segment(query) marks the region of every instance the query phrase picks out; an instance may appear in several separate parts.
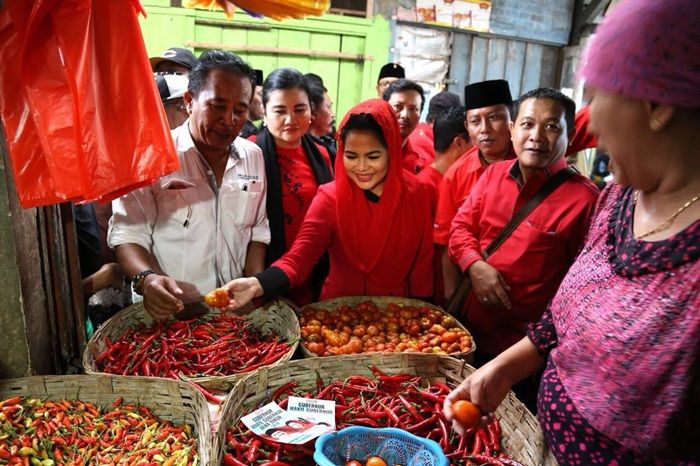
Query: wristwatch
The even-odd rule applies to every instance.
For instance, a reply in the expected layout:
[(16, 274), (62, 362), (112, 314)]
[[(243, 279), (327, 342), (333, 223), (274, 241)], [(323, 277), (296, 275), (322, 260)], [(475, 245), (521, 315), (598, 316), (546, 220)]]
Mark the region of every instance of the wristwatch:
[(133, 292), (139, 295), (143, 295), (143, 284), (144, 280), (147, 276), (151, 274), (155, 274), (154, 270), (149, 269), (139, 272), (133, 276), (131, 280), (131, 284)]

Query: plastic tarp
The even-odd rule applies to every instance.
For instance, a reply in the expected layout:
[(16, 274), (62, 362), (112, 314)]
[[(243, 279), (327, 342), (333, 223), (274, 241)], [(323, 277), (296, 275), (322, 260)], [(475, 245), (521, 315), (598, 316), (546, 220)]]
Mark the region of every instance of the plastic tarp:
[(96, 200), (106, 202), (133, 189), (152, 183), (155, 179), (178, 169), (179, 165), (165, 115), (156, 89), (137, 17), (142, 10), (137, 0), (6, 0), (0, 10), (0, 111), (7, 135), (11, 167), (21, 205), (26, 208), (71, 200), (77, 202)]

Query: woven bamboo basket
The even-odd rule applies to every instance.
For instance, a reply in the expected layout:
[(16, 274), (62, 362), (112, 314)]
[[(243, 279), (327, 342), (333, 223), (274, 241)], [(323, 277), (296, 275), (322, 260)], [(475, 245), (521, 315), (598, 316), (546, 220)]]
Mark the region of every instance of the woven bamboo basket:
[[(323, 309), (330, 312), (336, 311), (342, 305), (353, 307), (362, 302), (371, 301), (380, 308), (385, 308), (390, 304), (394, 304), (402, 307), (409, 306), (433, 308), (446, 316), (450, 315), (440, 307), (424, 301), (402, 297), (386, 296), (348, 296), (331, 299), (306, 305), (299, 310), (299, 315), (309, 308)], [(473, 354), (476, 348), (476, 343), (472, 337), (472, 344), (469, 351), (449, 354), (452, 357), (463, 359), (468, 362), (473, 361)], [(307, 349), (305, 345), (301, 342), (301, 348), (305, 357), (319, 357)], [(455, 319), (457, 326), (471, 335), (467, 328), (462, 325), (462, 323)]]
[(207, 403), (203, 396), (192, 387), (183, 382), (162, 378), (131, 377), (108, 375), (72, 375), (70, 376), (38, 376), (23, 378), (0, 380), (0, 400), (14, 396), (24, 396), (56, 400), (64, 399), (90, 402), (103, 407), (109, 406), (120, 397), (127, 403), (136, 403), (149, 407), (158, 418), (171, 421), (176, 424), (190, 424), (196, 437), (200, 464), (215, 466), (216, 455), (212, 455), (212, 436), (210, 416)]
[[(407, 373), (433, 379), (443, 379), (450, 387), (455, 387), (475, 370), (463, 360), (441, 355), (413, 353), (370, 353), (361, 355), (335, 356), (298, 360), (273, 368), (264, 368), (244, 379), (228, 395), (223, 406), (219, 427), (215, 436), (212, 456), (220, 462), (224, 453), (226, 429), (238, 422), (242, 415), (268, 402), (273, 391), (278, 387), (291, 380), (296, 380), (300, 389), (315, 390), (318, 375), (327, 383), (335, 379), (344, 379), (353, 374), (370, 375), (372, 364), (388, 374)], [(557, 466), (557, 462), (546, 444), (537, 420), (510, 391), (495, 413), (500, 420), (502, 429), (502, 444), (506, 453), (512, 458), (527, 466)]]
[[(281, 299), (269, 303), (243, 316), (253, 327), (265, 334), (274, 333), (280, 335), (291, 347), (282, 358), (274, 362), (271, 366), (279, 365), (289, 360), (295, 352), (300, 339), (300, 329), (294, 305), (288, 301)], [(94, 358), (106, 349), (106, 337), (114, 341), (122, 335), (125, 331), (141, 322), (148, 326), (154, 321), (145, 310), (142, 303), (136, 303), (119, 312), (98, 329), (89, 341), (83, 354), (83, 368), (87, 374), (102, 374)], [(203, 386), (229, 390), (240, 379), (250, 374), (248, 372), (221, 377), (192, 377), (191, 380)], [(216, 309), (211, 309), (209, 316), (218, 315), (221, 311)]]

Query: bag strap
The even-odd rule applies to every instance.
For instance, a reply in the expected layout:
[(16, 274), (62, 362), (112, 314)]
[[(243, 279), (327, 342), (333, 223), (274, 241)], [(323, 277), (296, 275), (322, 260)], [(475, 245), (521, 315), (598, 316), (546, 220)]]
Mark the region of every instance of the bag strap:
[[(577, 174), (574, 169), (568, 167), (561, 170), (549, 178), (531, 198), (517, 211), (494, 239), (485, 249), (482, 254), (485, 260), (492, 255), (535, 208), (539, 205), (553, 192), (567, 180)], [(448, 303), (448, 312), (452, 314), (460, 309), (470, 289), (469, 276), (468, 271), (463, 271), (459, 286)]]

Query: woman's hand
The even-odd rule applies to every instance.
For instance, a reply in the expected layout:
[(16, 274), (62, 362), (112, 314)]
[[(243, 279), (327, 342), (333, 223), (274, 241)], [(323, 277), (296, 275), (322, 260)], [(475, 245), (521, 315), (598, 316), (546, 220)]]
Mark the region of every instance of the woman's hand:
[(501, 306), (510, 309), (511, 303), (509, 295), (511, 290), (507, 283), (498, 270), (485, 262), (480, 260), (472, 264), (468, 269), (468, 271), (473, 290), (480, 303), (485, 306)]
[(461, 399), (467, 400), (477, 405), (483, 414), (482, 423), (488, 423), (489, 417), (497, 408), (511, 389), (513, 382), (499, 368), (495, 360), (486, 364), (474, 372), (446, 397), (443, 407), (443, 411), (447, 420), (452, 422), (453, 429), (463, 436), (468, 428), (461, 425), (454, 417), (452, 413), (452, 404)]
[(476, 404), (485, 416), (482, 422), (488, 422), (488, 418), (498, 407), (511, 389), (512, 385), (535, 373), (540, 369), (544, 362), (537, 349), (530, 339), (526, 336), (489, 362), (474, 372), (446, 397), (443, 408), (444, 413), (448, 421), (452, 421), (454, 429), (461, 434), (465, 434), (465, 428), (457, 422), (452, 414), (452, 405), (456, 400), (464, 399)]
[(235, 279), (223, 286), (222, 288), (225, 289), (232, 298), (229, 305), (225, 310), (236, 310), (240, 309), (250, 302), (255, 298), (263, 295), (264, 291), (258, 279), (254, 277), (249, 277), (247, 278), (243, 278)]

